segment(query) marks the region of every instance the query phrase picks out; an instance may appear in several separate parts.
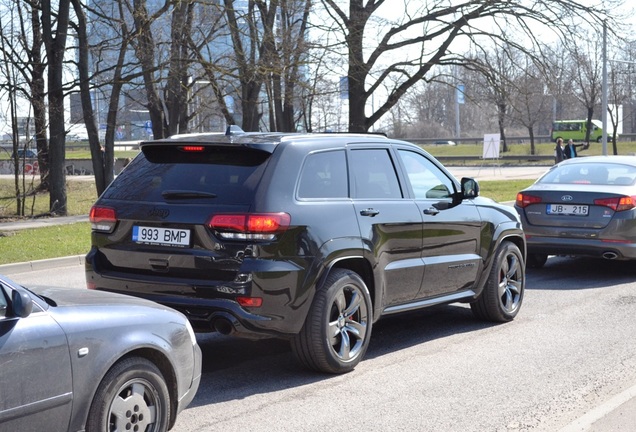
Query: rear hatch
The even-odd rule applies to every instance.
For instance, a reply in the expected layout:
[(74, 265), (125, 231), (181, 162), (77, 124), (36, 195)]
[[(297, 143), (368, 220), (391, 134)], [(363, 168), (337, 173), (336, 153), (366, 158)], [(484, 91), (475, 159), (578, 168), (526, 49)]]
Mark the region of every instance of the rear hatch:
[(249, 211), (271, 153), (262, 149), (228, 144), (204, 145), (179, 142), (170, 145), (160, 142), (155, 145), (151, 143), (142, 145), (143, 153), (133, 160), (104, 193), (94, 207), (91, 216), (93, 227), (93, 247), (97, 249), (95, 270), (104, 275), (150, 280), (157, 278), (169, 283), (204, 284), (234, 280), (244, 252), (245, 243), (235, 238), (228, 242), (216, 237), (209, 224), (215, 215), (241, 215)]

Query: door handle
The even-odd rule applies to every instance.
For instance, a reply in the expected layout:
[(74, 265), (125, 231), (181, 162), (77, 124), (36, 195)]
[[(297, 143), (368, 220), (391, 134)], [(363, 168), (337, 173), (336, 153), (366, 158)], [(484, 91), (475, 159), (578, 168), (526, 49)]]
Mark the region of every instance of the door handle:
[(373, 217), (379, 214), (380, 212), (377, 210), (371, 208), (367, 208), (360, 211), (360, 214), (363, 216), (369, 216)]
[(429, 215), (435, 216), (436, 215), (440, 212), (439, 210), (433, 207), (426, 209), (423, 212), (424, 214)]

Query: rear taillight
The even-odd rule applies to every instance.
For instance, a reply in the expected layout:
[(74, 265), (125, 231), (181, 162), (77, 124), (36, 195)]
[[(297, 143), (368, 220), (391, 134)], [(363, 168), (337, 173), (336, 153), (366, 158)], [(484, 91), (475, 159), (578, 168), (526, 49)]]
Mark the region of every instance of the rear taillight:
[(519, 207), (524, 208), (532, 204), (539, 203), (543, 200), (539, 197), (535, 196), (520, 192), (519, 192), (516, 197), (516, 205)]
[(596, 205), (609, 207), (610, 208), (617, 212), (622, 211), (630, 210), (636, 207), (636, 197), (630, 196), (622, 196), (618, 197), (597, 199), (594, 200), (594, 204)]
[(208, 226), (216, 232), (220, 237), (230, 240), (272, 240), (279, 234), (283, 232), (289, 227), (290, 221), (290, 215), (286, 213), (271, 213), (253, 214), (249, 213), (231, 214), (222, 214), (214, 215), (208, 223)]
[(262, 298), (258, 297), (248, 297), (238, 296), (240, 297), (236, 297), (236, 301), (243, 307), (250, 307), (257, 308), (262, 306)]
[(117, 222), (116, 213), (114, 209), (109, 207), (93, 206), (90, 211), (89, 218), (91, 225), (92, 230), (99, 232), (111, 233), (114, 229)]

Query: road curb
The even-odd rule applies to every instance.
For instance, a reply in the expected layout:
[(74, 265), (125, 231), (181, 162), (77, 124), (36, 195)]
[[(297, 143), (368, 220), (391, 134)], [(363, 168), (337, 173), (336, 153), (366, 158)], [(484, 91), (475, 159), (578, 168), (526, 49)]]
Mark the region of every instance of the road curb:
[(78, 265), (83, 265), (85, 261), (85, 255), (77, 255), (75, 256), (71, 256), (33, 261), (1, 265), (0, 266), (0, 273), (5, 275), (16, 274), (34, 271), (38, 271), (59, 268), (57, 267), (62, 267)]
[(622, 425), (633, 425), (636, 418), (636, 388), (636, 384), (604, 402), (566, 426), (560, 429), (559, 432), (579, 432), (590, 431), (599, 432), (624, 430), (619, 428)]

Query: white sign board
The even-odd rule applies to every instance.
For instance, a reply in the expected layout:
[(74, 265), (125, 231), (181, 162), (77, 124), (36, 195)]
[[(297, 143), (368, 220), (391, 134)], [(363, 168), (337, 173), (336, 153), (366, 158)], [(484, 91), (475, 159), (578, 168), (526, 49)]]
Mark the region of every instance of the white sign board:
[(499, 159), (500, 138), (500, 134), (485, 134), (484, 136), (483, 155), (483, 159)]

